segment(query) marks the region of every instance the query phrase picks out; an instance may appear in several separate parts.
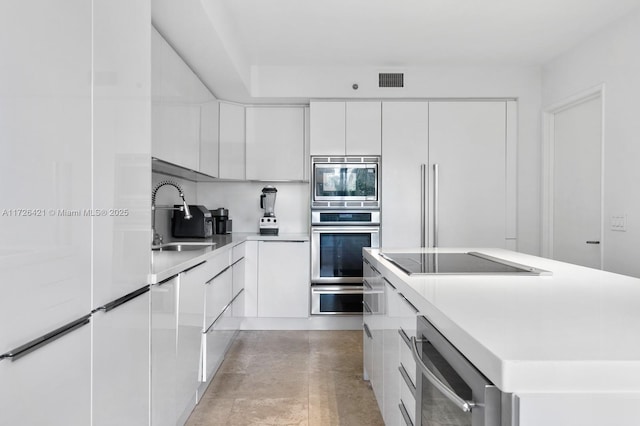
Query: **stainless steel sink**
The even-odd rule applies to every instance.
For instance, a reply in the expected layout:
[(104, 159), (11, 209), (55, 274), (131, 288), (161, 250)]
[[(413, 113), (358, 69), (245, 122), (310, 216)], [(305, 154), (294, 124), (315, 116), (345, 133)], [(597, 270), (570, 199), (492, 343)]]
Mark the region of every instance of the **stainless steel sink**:
[(159, 245), (152, 245), (152, 250), (157, 251), (177, 251), (179, 252), (184, 251), (201, 250), (207, 248), (212, 248), (217, 244), (214, 242), (172, 242)]

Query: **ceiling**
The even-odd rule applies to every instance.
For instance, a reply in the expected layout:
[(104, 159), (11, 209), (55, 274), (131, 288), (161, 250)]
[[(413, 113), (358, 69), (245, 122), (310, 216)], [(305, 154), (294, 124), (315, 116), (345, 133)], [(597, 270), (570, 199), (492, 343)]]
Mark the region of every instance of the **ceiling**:
[[(603, 27), (640, 6), (640, 0), (374, 0), (217, 0), (153, 0), (153, 23), (210, 87), (215, 79), (218, 93), (235, 85), (244, 86), (244, 97), (259, 97), (253, 76), (262, 67), (334, 68), (339, 67), (411, 67), (435, 65), (484, 65), (528, 66), (543, 64)], [(226, 78), (219, 74), (230, 72), (237, 74), (231, 80), (221, 84)]]

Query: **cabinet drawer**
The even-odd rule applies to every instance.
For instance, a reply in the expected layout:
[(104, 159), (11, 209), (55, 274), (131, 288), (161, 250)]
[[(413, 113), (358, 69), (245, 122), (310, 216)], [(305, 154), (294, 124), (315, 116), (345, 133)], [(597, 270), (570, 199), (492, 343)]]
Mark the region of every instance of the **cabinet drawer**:
[(410, 347), (404, 339), (399, 336), (400, 340), (400, 363), (406, 371), (415, 388), (416, 380), (416, 364), (413, 358)]
[(406, 409), (412, 424), (416, 424), (415, 416), (416, 412), (416, 404), (415, 397), (410, 389), (401, 378), (400, 397), (400, 402)]
[(237, 245), (232, 248), (231, 261), (232, 264), (236, 262), (245, 256), (245, 243), (242, 243)]
[(229, 250), (224, 253), (219, 254), (208, 260), (207, 259), (206, 265), (207, 275), (206, 280), (208, 281), (217, 275), (222, 271), (228, 266), (230, 265), (231, 251)]
[(232, 299), (232, 269), (228, 268), (214, 279), (205, 284), (205, 329), (209, 328), (216, 319), (223, 311), (225, 307)]

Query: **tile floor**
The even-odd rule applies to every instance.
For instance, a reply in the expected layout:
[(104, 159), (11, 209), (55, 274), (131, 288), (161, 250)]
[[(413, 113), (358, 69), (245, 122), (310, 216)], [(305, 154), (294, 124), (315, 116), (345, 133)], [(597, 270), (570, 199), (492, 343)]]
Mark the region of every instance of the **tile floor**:
[(187, 426), (206, 426), (221, 425), (230, 426), (269, 425), (326, 426), (330, 425), (351, 426), (366, 426), (384, 425), (369, 383), (362, 379), (362, 331), (244, 331), (239, 333), (214, 379), (187, 422)]

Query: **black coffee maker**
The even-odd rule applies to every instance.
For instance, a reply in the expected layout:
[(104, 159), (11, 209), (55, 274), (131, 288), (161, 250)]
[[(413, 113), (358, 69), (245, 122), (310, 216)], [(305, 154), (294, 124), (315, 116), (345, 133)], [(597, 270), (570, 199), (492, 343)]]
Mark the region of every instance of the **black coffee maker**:
[(229, 210), (225, 208), (218, 208), (211, 211), (213, 222), (213, 234), (230, 234), (232, 231), (232, 221), (229, 217)]

